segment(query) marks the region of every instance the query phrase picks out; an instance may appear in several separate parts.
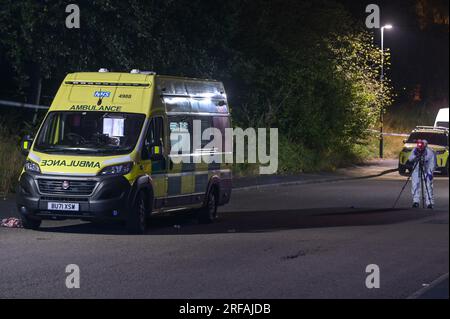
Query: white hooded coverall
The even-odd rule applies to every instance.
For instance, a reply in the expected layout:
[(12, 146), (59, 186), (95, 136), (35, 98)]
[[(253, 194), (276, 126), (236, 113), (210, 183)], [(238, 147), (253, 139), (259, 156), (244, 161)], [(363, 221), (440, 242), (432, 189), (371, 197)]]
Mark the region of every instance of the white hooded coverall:
[[(433, 184), (433, 174), (435, 169), (437, 165), (437, 160), (434, 151), (427, 147), (426, 147), (424, 151), (424, 160), (423, 171), (425, 179), (424, 182), (424, 195), (427, 206), (434, 205)], [(422, 195), (421, 188), (421, 182), (419, 168), (419, 163), (415, 168), (412, 174), (412, 190), (411, 188), (414, 203), (420, 203)], [(419, 156), (420, 152), (416, 147), (409, 157), (409, 161), (415, 165), (417, 160), (419, 160)], [(428, 188), (428, 194), (426, 193)]]

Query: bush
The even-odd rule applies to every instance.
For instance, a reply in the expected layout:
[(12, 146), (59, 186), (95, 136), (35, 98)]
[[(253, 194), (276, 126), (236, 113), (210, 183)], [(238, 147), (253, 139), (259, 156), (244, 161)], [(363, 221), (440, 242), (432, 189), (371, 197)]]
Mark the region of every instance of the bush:
[[(347, 166), (353, 164), (361, 163), (368, 159), (378, 157), (378, 145), (374, 142), (379, 140), (371, 137), (368, 140), (358, 144), (351, 144), (345, 147), (326, 150), (319, 152), (317, 150), (306, 147), (305, 145), (294, 142), (280, 135), (279, 146), (279, 165), (277, 174), (284, 175), (329, 171), (333, 171), (338, 168)], [(234, 177), (259, 175), (259, 164), (252, 164), (246, 163), (244, 164), (235, 164), (233, 167)], [(389, 156), (397, 155), (396, 150), (388, 152)], [(391, 147), (391, 141), (385, 145)]]
[(393, 132), (404, 133), (408, 133), (418, 125), (427, 126), (433, 126), (434, 124), (435, 118), (439, 110), (440, 106), (433, 106), (423, 105), (416, 103), (406, 103), (397, 105), (388, 108), (385, 118), (385, 126), (387, 126), (386, 131), (391, 128)]
[(11, 136), (6, 133), (6, 130), (0, 127), (0, 196), (6, 196), (7, 193), (13, 192), (23, 165), (24, 158), (20, 151), (19, 147), (19, 143), (20, 139), (15, 136)]

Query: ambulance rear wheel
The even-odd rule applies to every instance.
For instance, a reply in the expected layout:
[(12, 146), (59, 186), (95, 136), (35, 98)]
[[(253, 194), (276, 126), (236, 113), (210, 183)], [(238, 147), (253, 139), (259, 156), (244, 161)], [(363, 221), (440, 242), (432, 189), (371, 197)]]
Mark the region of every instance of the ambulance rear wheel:
[(38, 230), (42, 222), (42, 220), (38, 219), (34, 219), (24, 215), (21, 215), (22, 224), (23, 228), (33, 230)]
[(147, 228), (147, 208), (144, 193), (140, 191), (137, 196), (132, 210), (129, 212), (126, 223), (127, 233), (139, 235), (144, 234)]
[(216, 188), (213, 188), (209, 193), (207, 199), (207, 201), (204, 207), (199, 210), (198, 215), (199, 222), (203, 224), (208, 224), (213, 222), (217, 219), (218, 215), (217, 208), (218, 210), (217, 196), (217, 192)]

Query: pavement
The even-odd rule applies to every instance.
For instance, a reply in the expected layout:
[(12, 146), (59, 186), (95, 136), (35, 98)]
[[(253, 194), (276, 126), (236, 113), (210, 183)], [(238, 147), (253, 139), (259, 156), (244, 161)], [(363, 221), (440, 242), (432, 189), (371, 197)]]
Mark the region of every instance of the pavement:
[[(395, 210), (392, 205), (406, 179), (391, 170), (395, 168), (393, 161), (382, 161), (326, 174), (291, 177), (272, 177), (266, 180), (259, 179), (257, 186), (249, 181), (236, 181), (231, 203), (220, 209), (220, 221), (211, 225), (199, 225), (192, 214), (155, 217), (147, 234), (143, 236), (133, 236), (126, 234), (121, 225), (97, 225), (78, 221), (44, 222), (40, 231), (0, 228), (0, 298), (232, 298), (287, 298), (340, 298), (448, 299), (449, 247), (449, 178), (439, 177), (435, 180), (436, 210), (411, 209), (409, 189), (405, 193)], [(68, 289), (65, 284), (68, 275), (65, 271), (69, 263), (80, 266), (80, 289)], [(380, 275), (380, 288), (370, 289), (366, 285), (368, 265), (377, 265)], [(0, 214), (11, 215), (14, 211), (14, 204), (11, 198), (0, 203)]]
[(344, 168), (337, 169), (336, 171), (331, 172), (306, 173), (295, 175), (266, 175), (234, 178), (233, 183), (233, 187), (237, 189), (251, 189), (278, 186), (286, 186), (331, 182), (354, 179), (379, 177), (397, 171), (397, 160), (386, 159), (384, 160), (374, 160)]

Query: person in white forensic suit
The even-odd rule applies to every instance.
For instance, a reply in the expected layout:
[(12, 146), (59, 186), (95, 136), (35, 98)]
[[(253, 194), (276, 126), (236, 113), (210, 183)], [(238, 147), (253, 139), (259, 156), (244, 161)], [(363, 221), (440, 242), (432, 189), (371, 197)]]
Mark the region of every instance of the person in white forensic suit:
[[(412, 186), (411, 190), (413, 198), (413, 208), (419, 208), (420, 206), (422, 195), (422, 183), (424, 187), (423, 193), (426, 205), (430, 209), (434, 209), (434, 204), (433, 183), (434, 173), (437, 163), (436, 154), (432, 149), (428, 147), (428, 142), (425, 140), (418, 140), (416, 147), (412, 152), (409, 158), (409, 160), (415, 167), (412, 173)], [(423, 168), (423, 172), (422, 177), (420, 169), (421, 165)], [(420, 179), (423, 178), (423, 181)]]

